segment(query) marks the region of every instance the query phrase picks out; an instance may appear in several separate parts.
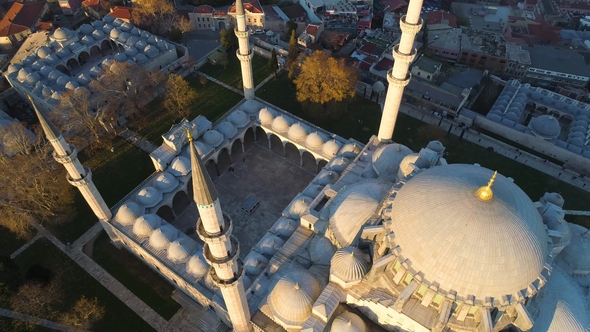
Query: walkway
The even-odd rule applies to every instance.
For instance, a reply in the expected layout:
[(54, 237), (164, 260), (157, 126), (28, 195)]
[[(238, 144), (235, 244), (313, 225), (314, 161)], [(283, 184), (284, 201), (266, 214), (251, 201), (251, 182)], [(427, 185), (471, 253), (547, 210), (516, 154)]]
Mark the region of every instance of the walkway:
[(47, 328), (59, 331), (70, 332), (84, 332), (87, 330), (82, 330), (74, 327), (51, 321), (28, 315), (16, 312), (2, 308), (0, 308), (0, 316), (2, 316), (14, 319), (28, 322)]
[(145, 139), (141, 136), (133, 131), (127, 129), (117, 134), (119, 135), (118, 136), (128, 141), (142, 150), (148, 153), (150, 153), (154, 151), (157, 147), (150, 142)]
[[(255, 91), (256, 91), (273, 78), (275, 77), (273, 76), (275, 75), (271, 74), (260, 83), (255, 87)], [(279, 75), (282, 70), (277, 72), (277, 76)]]
[(10, 259), (13, 259), (25, 250), (34, 243), (40, 238), (43, 236), (39, 233), (38, 233), (26, 243), (10, 255)]
[(211, 81), (220, 85), (243, 96), (244, 95), (243, 91), (242, 91), (223, 82), (222, 82), (215, 78), (205, 74), (199, 71), (195, 72), (199, 75), (204, 77)]

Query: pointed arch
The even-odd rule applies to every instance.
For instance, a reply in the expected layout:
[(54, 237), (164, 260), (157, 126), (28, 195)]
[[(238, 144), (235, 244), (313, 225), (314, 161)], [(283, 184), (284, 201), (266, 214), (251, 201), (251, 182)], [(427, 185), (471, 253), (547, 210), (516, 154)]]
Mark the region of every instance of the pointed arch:
[(322, 159), (318, 161), (318, 165), (317, 168), (318, 166), (316, 173), (319, 173), (320, 170), (327, 165), (328, 161)]
[(69, 59), (68, 59), (66, 64), (68, 68), (73, 68), (80, 67), (80, 65), (77, 59), (75, 58), (71, 58)]
[(84, 51), (78, 55), (78, 61), (80, 65), (82, 65), (86, 63), (90, 57), (90, 54), (88, 52)]
[(96, 55), (100, 54), (100, 49), (98, 45), (93, 45), (90, 49), (90, 56), (92, 57)]
[(64, 65), (60, 64), (61, 65), (58, 65), (54, 68), (61, 72), (69, 76), (70, 76), (70, 72), (69, 71)]
[(263, 131), (262, 127), (255, 127), (256, 141), (256, 143), (266, 148), (268, 148), (268, 136), (264, 130)]
[(317, 173), (318, 167), (318, 163), (319, 161), (309, 152), (305, 150), (302, 154), (302, 159), (303, 165), (302, 165), (304, 169), (312, 173)]
[(213, 181), (214, 182), (218, 179), (219, 175), (217, 164), (211, 159), (210, 159), (206, 162), (205, 167), (208, 173)]
[(270, 147), (271, 145), (270, 150), (282, 156), (284, 155), (284, 148), (283, 143), (280, 138), (276, 135), (272, 133), (270, 133), (269, 137)]
[(100, 47), (101, 51), (103, 51), (103, 52), (109, 49), (111, 49), (113, 48), (111, 43), (110, 40), (106, 39), (101, 42)]
[(229, 153), (229, 151), (227, 147), (226, 147), (219, 151), (217, 158), (217, 167), (220, 173), (221, 174), (222, 174), (229, 170), (230, 166), (232, 166), (233, 162), (231, 161), (233, 160)]
[(299, 149), (292, 143), (287, 141), (286, 143), (285, 141), (285, 150), (284, 154), (286, 159), (296, 164), (297, 165), (301, 165), (301, 153)]
[(231, 155), (232, 161), (236, 162), (242, 158), (244, 153), (242, 151), (242, 146), (243, 146), (241, 137), (233, 141), (229, 149), (231, 151)]
[(168, 222), (171, 223), (176, 219), (174, 212), (171, 207), (167, 205), (163, 205), (157, 210), (156, 214)]
[(172, 202), (172, 208), (173, 212), (177, 215), (181, 214), (185, 209), (189, 206), (190, 202), (189, 198), (186, 192), (185, 192), (181, 190), (174, 195)]

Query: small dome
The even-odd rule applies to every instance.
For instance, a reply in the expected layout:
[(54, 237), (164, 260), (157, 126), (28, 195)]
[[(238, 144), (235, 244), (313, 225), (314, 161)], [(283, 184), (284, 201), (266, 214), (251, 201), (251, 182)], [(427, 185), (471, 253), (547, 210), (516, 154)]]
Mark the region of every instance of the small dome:
[(326, 265), (330, 265), (330, 262), (336, 251), (336, 247), (333, 245), (329, 239), (323, 236), (314, 236), (311, 241), (310, 246), (310, 256), (314, 264)]
[(118, 28), (115, 28), (110, 31), (110, 38), (115, 40), (118, 39), (119, 36), (121, 32), (120, 31)]
[(67, 36), (65, 31), (61, 28), (57, 28), (54, 32), (52, 37), (53, 37), (54, 40), (59, 41), (63, 41), (67, 40)]
[(152, 232), (158, 228), (162, 225), (162, 219), (158, 215), (154, 214), (146, 214), (136, 219), (133, 226), (133, 233), (141, 237), (146, 237), (152, 234)]
[(118, 37), (117, 40), (122, 43), (125, 44), (126, 42), (131, 36), (128, 32), (121, 32)]
[(134, 59), (138, 64), (142, 64), (148, 61), (148, 59), (146, 55), (139, 53), (141, 54), (137, 54)]
[(123, 62), (127, 60), (127, 56), (123, 53), (119, 53), (114, 56), (114, 60), (118, 62)]
[(140, 36), (140, 30), (138, 29), (139, 28), (133, 27), (131, 31), (131, 34), (136, 36)]
[(56, 81), (56, 84), (61, 87), (65, 87), (66, 84), (70, 82), (69, 77), (63, 75), (59, 77), (58, 77)]
[(78, 31), (85, 35), (90, 35), (94, 30), (94, 29), (91, 25), (87, 24), (82, 24), (78, 29)]
[(126, 226), (133, 224), (143, 211), (143, 209), (136, 203), (130, 201), (120, 206), (115, 217), (118, 222)]
[(572, 233), (570, 242), (561, 252), (558, 257), (562, 259), (573, 271), (575, 273), (590, 273), (590, 231), (582, 226), (574, 224), (569, 224)]
[(107, 23), (113, 23), (115, 21), (115, 17), (110, 14), (108, 14), (103, 17), (103, 21)]
[(215, 130), (209, 130), (203, 134), (203, 139), (205, 143), (214, 147), (218, 147), (223, 143), (224, 139), (224, 137), (219, 131)]
[(70, 81), (65, 85), (65, 89), (70, 90), (74, 90), (79, 87), (79, 84), (75, 81)]
[(138, 202), (143, 205), (149, 207), (153, 207), (159, 203), (162, 199), (162, 193), (153, 187), (148, 187), (143, 188), (139, 191), (136, 197)]
[(187, 236), (183, 236), (173, 242), (172, 242), (168, 249), (167, 254), (168, 259), (176, 263), (182, 263), (195, 251), (196, 247), (196, 242), (192, 239)]
[(385, 86), (384, 85), (381, 81), (378, 81), (373, 84), (372, 89), (374, 92), (378, 94), (384, 91), (385, 90)]
[(533, 118), (530, 122), (529, 127), (535, 134), (544, 138), (555, 138), (559, 136), (560, 131), (560, 127), (559, 123), (557, 119), (550, 115), (544, 115)]
[(155, 36), (152, 35), (148, 37), (147, 40), (149, 44), (154, 45), (157, 43), (156, 40)]
[(276, 222), (274, 227), (273, 228), (276, 234), (285, 238), (286, 238), (290, 237), (299, 226), (299, 221), (290, 218), (282, 217)]
[(21, 68), (18, 73), (17, 78), (18, 81), (22, 83), (24, 83), (27, 77), (30, 73), (28, 69), (26, 68)]
[(205, 260), (204, 260), (200, 254), (196, 254), (191, 256), (188, 260), (186, 264), (186, 272), (187, 272), (197, 278), (200, 278), (206, 275), (209, 270), (209, 267)]
[(121, 30), (123, 31), (127, 31), (127, 32), (132, 30), (133, 29), (133, 25), (131, 25), (131, 24), (127, 22), (123, 22), (120, 26)]
[(309, 272), (302, 270), (293, 270), (281, 278), (277, 283), (269, 295), (267, 301), (271, 311), (276, 319), (290, 327), (298, 327), (302, 326), (311, 314), (313, 304), (319, 296), (321, 292), (321, 284)]
[(13, 74), (11, 73), (17, 72), (22, 68), (20, 64), (10, 64), (7, 69), (8, 74)]
[(428, 143), (427, 148), (431, 150), (440, 154), (441, 153), (445, 150), (444, 146), (441, 142), (437, 140), (433, 140)]
[(263, 254), (271, 256), (275, 254), (278, 249), (286, 242), (277, 236), (270, 234), (268, 234), (260, 241), (259, 246)]
[(319, 185), (313, 184), (311, 184), (303, 191), (303, 195), (314, 198), (320, 193), (323, 187)]
[[(138, 50), (134, 47), (127, 47), (125, 51), (123, 52), (129, 57), (133, 57), (137, 55), (138, 54)], [(120, 37), (119, 38), (120, 40)]]
[(259, 119), (261, 123), (262, 124), (266, 126), (272, 124), (275, 117), (274, 112), (265, 107), (266, 108), (262, 108), (259, 113)]
[(163, 172), (158, 175), (154, 181), (154, 186), (160, 191), (164, 193), (166, 193), (170, 192), (176, 188), (179, 182), (177, 178), (174, 177), (171, 173), (167, 172)]
[(339, 174), (333, 171), (323, 171), (317, 175), (312, 182), (313, 183), (318, 184), (324, 186), (328, 184), (333, 184), (338, 180), (339, 176)]
[(167, 49), (166, 42), (165, 42), (162, 40), (161, 40), (156, 43), (156, 47), (160, 50), (165, 50)]
[(191, 167), (190, 162), (186, 157), (180, 156), (175, 158), (172, 162), (170, 168), (169, 166), (168, 172), (177, 177), (181, 176), (185, 176), (191, 172)]
[(44, 45), (45, 46), (41, 46), (37, 49), (37, 53), (36, 53), (39, 58), (45, 58), (51, 54), (53, 53), (50, 48)]
[(77, 77), (76, 79), (81, 83), (84, 84), (88, 84), (92, 79), (89, 75), (84, 73), (80, 73)]
[(272, 129), (280, 133), (284, 133), (288, 131), (290, 127), (290, 125), (286, 118), (284, 116), (280, 115), (275, 118), (272, 122)]
[(257, 276), (261, 274), (263, 270), (268, 264), (268, 259), (262, 255), (258, 253), (253, 253), (248, 256), (244, 262), (244, 269), (247, 274), (253, 276)]
[(241, 108), (243, 111), (249, 114), (255, 114), (259, 112), (261, 107), (259, 102), (258, 102), (255, 100), (247, 100), (242, 104)]
[(559, 207), (563, 207), (564, 201), (563, 197), (558, 193), (552, 192), (546, 192), (540, 200), (542, 203), (547, 202), (555, 205)]
[(247, 114), (240, 110), (234, 110), (229, 116), (229, 121), (235, 126), (239, 128), (243, 128), (247, 126), (250, 120)]
[(327, 142), (323, 146), (322, 150), (323, 154), (329, 156), (330, 158), (336, 155), (341, 147), (339, 143), (335, 140), (331, 140)]
[(46, 86), (42, 89), (42, 93), (43, 97), (47, 99), (51, 97), (54, 91), (48, 86)]
[(347, 159), (343, 157), (337, 157), (330, 160), (330, 161), (326, 166), (332, 171), (340, 173), (349, 165), (350, 161)]
[(298, 218), (306, 212), (309, 207), (309, 205), (312, 201), (312, 199), (308, 197), (301, 195), (300, 196), (293, 200), (289, 207), (289, 213), (291, 218)]
[(361, 281), (368, 271), (369, 269), (369, 265), (365, 254), (360, 249), (350, 246), (337, 250), (331, 261), (330, 273), (339, 279), (346, 283)]
[(400, 144), (395, 143), (380, 147), (372, 156), (372, 166), (375, 172), (380, 176), (396, 176), (401, 162), (406, 156), (412, 153), (412, 150), (405, 146)]
[(224, 121), (217, 126), (217, 130), (223, 134), (223, 135), (229, 139), (234, 138), (237, 134), (237, 129), (232, 123), (225, 121)]
[(157, 250), (167, 249), (170, 246), (171, 242), (175, 240), (178, 236), (178, 230), (170, 224), (165, 224), (157, 229), (150, 235), (149, 242), (150, 246)]
[[(143, 40), (144, 39), (139, 39), (135, 45), (134, 46), (139, 50), (143, 50), (145, 54), (146, 52), (146, 47), (148, 46), (147, 41)], [(158, 52), (156, 48), (156, 53)], [(148, 55), (147, 53), (146, 55)]]
[(366, 332), (367, 328), (365, 322), (357, 315), (350, 312), (346, 311), (334, 318), (330, 331), (331, 332)]
[(307, 147), (313, 150), (318, 150), (321, 148), (324, 143), (324, 139), (316, 132), (309, 134), (306, 139), (305, 143)]
[(147, 56), (151, 58), (156, 56), (159, 54), (159, 50), (155, 47), (151, 45), (148, 45), (144, 47), (144, 52)]
[(360, 153), (361, 149), (356, 143), (347, 143), (339, 152), (339, 154), (349, 159), (353, 159)]
[(33, 72), (28, 75), (27, 76), (25, 80), (28, 85), (34, 86), (41, 78), (39, 74), (35, 72)]
[(305, 128), (299, 123), (294, 123), (296, 124), (291, 125), (288, 131), (288, 132), (287, 136), (291, 139), (295, 141), (299, 141), (303, 140), (307, 136), (307, 132)]
[(104, 32), (100, 30), (96, 30), (92, 32), (92, 37), (96, 40), (100, 40), (104, 38), (105, 36)]

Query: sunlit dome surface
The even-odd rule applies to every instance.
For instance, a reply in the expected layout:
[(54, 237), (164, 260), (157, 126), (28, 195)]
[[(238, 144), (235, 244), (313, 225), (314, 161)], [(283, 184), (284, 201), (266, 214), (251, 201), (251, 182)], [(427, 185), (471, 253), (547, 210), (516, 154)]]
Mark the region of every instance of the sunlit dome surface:
[(351, 282), (360, 281), (365, 276), (369, 269), (369, 264), (365, 254), (360, 249), (351, 246), (338, 249), (331, 260), (330, 269), (330, 273), (345, 282)]
[(185, 157), (181, 156), (174, 158), (168, 170), (169, 172), (175, 176), (184, 176), (190, 173), (191, 171), (190, 161)]
[(340, 148), (340, 144), (336, 141), (335, 140), (331, 140), (327, 142), (326, 142), (323, 147), (322, 150), (323, 153), (328, 156), (331, 157), (335, 156)]
[(133, 233), (141, 237), (146, 237), (152, 234), (153, 231), (158, 228), (162, 225), (162, 219), (158, 215), (154, 214), (146, 214), (136, 219), (133, 228)]
[(453, 164), (431, 168), (420, 172), (400, 189), (393, 203), (390, 229), (394, 235), (392, 246), (399, 246), (401, 256), (411, 264), (414, 273), (421, 273), (424, 281), (438, 284), (441, 292), (455, 291), (459, 300), (472, 296), (483, 301), (487, 296), (499, 300), (505, 295), (509, 298), (538, 279), (544, 267), (548, 253), (547, 244), (548, 238), (541, 216), (528, 196), (510, 180), (498, 174), (493, 185), (493, 199), (483, 201), (477, 194), (479, 188), (487, 184), (494, 172), (488, 169), (472, 165)]
[(209, 269), (208, 265), (200, 253), (196, 253), (189, 258), (186, 264), (186, 271), (190, 274), (197, 278), (202, 277), (206, 275)]
[(413, 152), (405, 146), (400, 144), (395, 143), (380, 147), (372, 156), (372, 166), (375, 171), (377, 175), (390, 176), (395, 176), (399, 169), (399, 164), (405, 157)]
[(262, 124), (267, 126), (272, 124), (275, 117), (274, 113), (272, 111), (265, 107), (266, 108), (262, 108), (259, 113), (259, 117), (260, 121)]
[(345, 311), (339, 315), (334, 318), (330, 332), (363, 332), (367, 331), (366, 325), (362, 319), (357, 315), (351, 312)]
[(185, 261), (196, 249), (196, 242), (192, 239), (186, 236), (182, 236), (182, 237), (178, 239), (171, 243), (168, 249), (167, 254), (168, 259), (176, 263), (180, 263)]
[(142, 189), (137, 193), (136, 197), (138, 202), (143, 205), (147, 207), (152, 207), (156, 205), (162, 200), (162, 193), (153, 187), (148, 186)]
[(137, 218), (141, 215), (143, 209), (136, 203), (131, 201), (129, 201), (124, 204), (120, 206), (117, 212), (116, 216), (116, 220), (120, 223), (124, 225), (130, 225), (134, 223)]
[(280, 133), (283, 133), (288, 131), (290, 127), (290, 123), (286, 120), (284, 116), (280, 115), (275, 118), (272, 122), (272, 129)]
[(150, 246), (157, 250), (166, 249), (170, 246), (171, 242), (175, 240), (178, 236), (178, 230), (170, 224), (165, 224), (157, 229), (150, 235), (149, 242)]
[(294, 270), (289, 272), (279, 280), (267, 298), (268, 304), (274, 316), (289, 326), (302, 326), (312, 313), (312, 305), (319, 296), (321, 292), (321, 287), (319, 281), (308, 272), (304, 270)]
[(162, 192), (166, 193), (170, 192), (176, 188), (179, 182), (177, 178), (176, 178), (170, 173), (166, 172), (162, 172), (155, 178), (154, 182), (154, 186), (159, 190)]
[(336, 252), (336, 248), (329, 239), (323, 236), (314, 236), (311, 241), (310, 248), (310, 256), (314, 264), (329, 265), (332, 258)]
[(299, 141), (305, 139), (307, 135), (307, 132), (305, 128), (299, 123), (295, 123), (289, 128), (287, 136), (291, 139), (295, 141)]

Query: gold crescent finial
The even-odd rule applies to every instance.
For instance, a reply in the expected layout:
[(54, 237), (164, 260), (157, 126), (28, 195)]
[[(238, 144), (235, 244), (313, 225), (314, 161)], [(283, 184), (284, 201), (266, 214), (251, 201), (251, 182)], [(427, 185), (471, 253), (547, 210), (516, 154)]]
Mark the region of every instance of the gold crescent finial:
[(491, 188), (494, 182), (497, 175), (497, 171), (496, 170), (486, 186), (483, 186), (479, 188), (477, 194), (480, 199), (487, 201), (492, 199), (493, 197), (493, 192)]
[(191, 141), (193, 140), (191, 132), (189, 128), (186, 128), (187, 134), (187, 138), (189, 142), (193, 142)]

